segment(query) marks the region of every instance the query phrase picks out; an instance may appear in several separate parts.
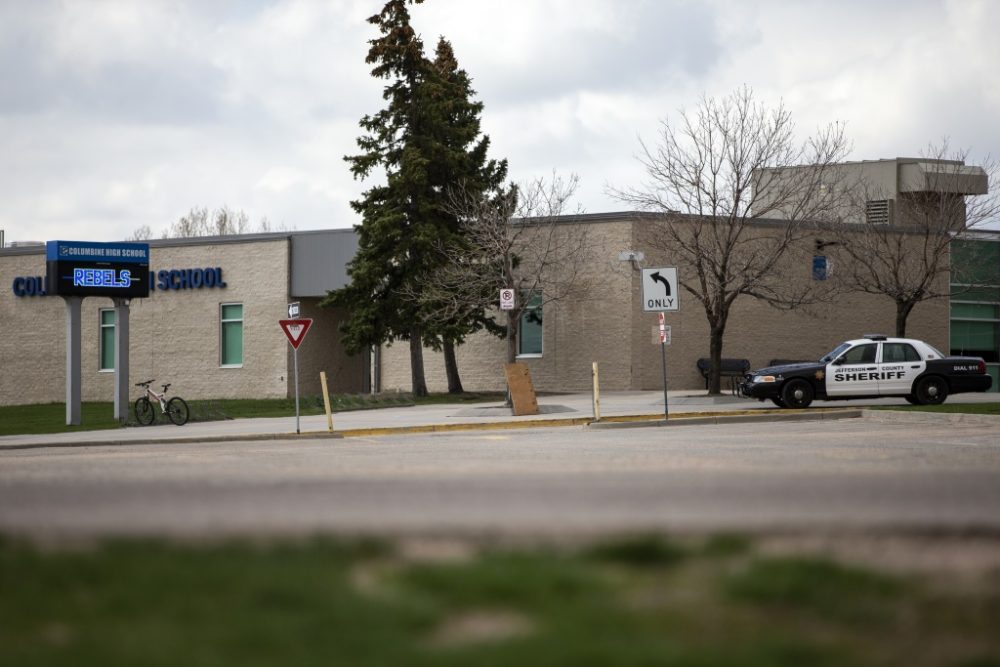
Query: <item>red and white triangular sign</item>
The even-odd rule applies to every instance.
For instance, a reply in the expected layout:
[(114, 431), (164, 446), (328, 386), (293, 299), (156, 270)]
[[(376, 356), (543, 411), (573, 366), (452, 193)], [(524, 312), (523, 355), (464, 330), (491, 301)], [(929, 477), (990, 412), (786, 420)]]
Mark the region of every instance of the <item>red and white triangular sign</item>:
[(303, 340), (313, 321), (312, 319), (283, 319), (278, 322), (293, 348), (297, 349)]

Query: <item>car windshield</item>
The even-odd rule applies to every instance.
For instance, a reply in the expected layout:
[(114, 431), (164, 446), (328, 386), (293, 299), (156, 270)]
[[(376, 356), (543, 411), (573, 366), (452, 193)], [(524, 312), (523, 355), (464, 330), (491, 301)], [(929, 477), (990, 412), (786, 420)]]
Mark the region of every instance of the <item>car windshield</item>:
[(832, 361), (837, 358), (851, 346), (847, 343), (842, 343), (821, 358), (819, 361), (823, 363), (828, 363)]

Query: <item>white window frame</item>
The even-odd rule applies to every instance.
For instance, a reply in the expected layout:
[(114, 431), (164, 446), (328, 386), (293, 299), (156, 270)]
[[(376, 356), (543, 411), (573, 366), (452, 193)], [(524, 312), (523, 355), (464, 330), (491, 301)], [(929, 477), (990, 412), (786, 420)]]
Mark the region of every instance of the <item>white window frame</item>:
[[(245, 304), (241, 302), (225, 302), (219, 304), (219, 320), (220, 324), (219, 333), (219, 362), (220, 368), (243, 368), (245, 357)], [(238, 322), (240, 326), (241, 348), (241, 361), (237, 364), (228, 364), (224, 363), (225, 332), (226, 328), (226, 324), (232, 324)], [(224, 319), (223, 314), (226, 306), (240, 306), (241, 310), (241, 314), (239, 319)]]
[[(544, 353), (544, 316), (542, 295), (538, 293), (539, 304), (535, 307), (530, 307), (526, 306), (521, 312), (518, 327), (518, 351), (515, 358), (522, 359), (542, 358)], [(529, 312), (535, 310), (542, 311), (541, 337), (540, 335), (541, 350), (538, 352), (521, 353), (521, 349), (523, 342), (524, 320)]]
[[(115, 373), (115, 355), (114, 351), (117, 322), (116, 312), (114, 308), (101, 308), (98, 312), (99, 338), (98, 353), (98, 373)], [(110, 329), (112, 333), (111, 354), (112, 363), (110, 368), (103, 367), (105, 349), (104, 348), (105, 341), (104, 336), (106, 329)], [(115, 315), (111, 324), (104, 324), (104, 312), (109, 312)]]

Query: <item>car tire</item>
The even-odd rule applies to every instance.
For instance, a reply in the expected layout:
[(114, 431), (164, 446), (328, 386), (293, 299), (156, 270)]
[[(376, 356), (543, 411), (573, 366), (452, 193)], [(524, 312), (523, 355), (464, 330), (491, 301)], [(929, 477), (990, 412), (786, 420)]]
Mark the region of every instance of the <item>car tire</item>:
[(779, 397), (773, 397), (769, 400), (776, 406), (780, 408), (786, 408), (787, 406), (783, 400)]
[(782, 389), (781, 394), (781, 399), (787, 408), (794, 409), (803, 409), (808, 407), (812, 402), (814, 395), (814, 391), (812, 385), (804, 379), (792, 379), (787, 382)]
[(916, 396), (912, 395), (913, 394), (904, 396), (904, 398), (909, 404), (916, 405), (921, 405), (919, 400)]
[(915, 388), (914, 394), (921, 405), (938, 405), (944, 403), (948, 395), (948, 386), (944, 378), (937, 376), (928, 376), (919, 380)]

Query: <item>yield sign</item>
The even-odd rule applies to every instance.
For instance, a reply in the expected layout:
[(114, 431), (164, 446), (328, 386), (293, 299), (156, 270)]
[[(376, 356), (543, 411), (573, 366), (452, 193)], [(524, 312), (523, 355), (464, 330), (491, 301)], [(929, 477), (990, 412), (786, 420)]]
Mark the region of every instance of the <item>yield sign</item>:
[(303, 340), (313, 321), (312, 319), (283, 319), (278, 322), (293, 348), (297, 349)]

